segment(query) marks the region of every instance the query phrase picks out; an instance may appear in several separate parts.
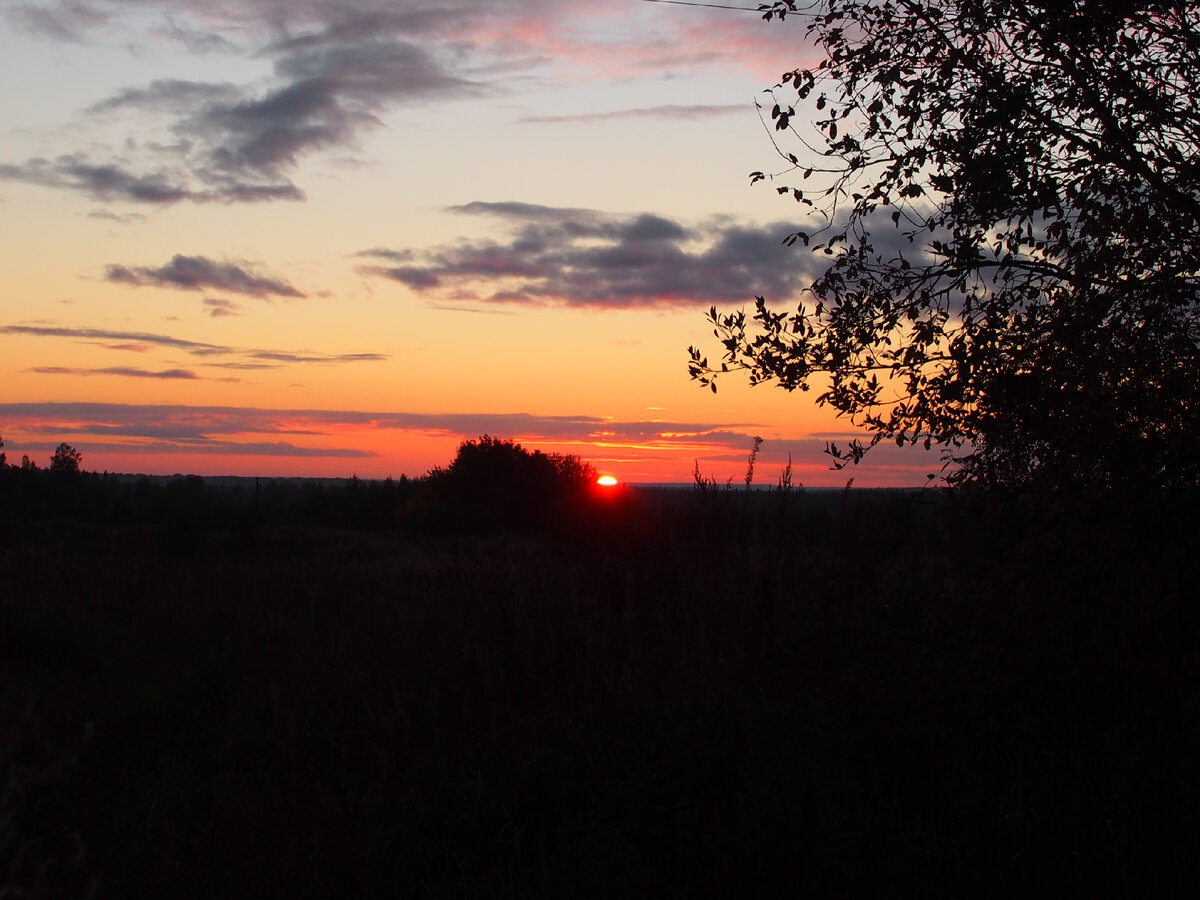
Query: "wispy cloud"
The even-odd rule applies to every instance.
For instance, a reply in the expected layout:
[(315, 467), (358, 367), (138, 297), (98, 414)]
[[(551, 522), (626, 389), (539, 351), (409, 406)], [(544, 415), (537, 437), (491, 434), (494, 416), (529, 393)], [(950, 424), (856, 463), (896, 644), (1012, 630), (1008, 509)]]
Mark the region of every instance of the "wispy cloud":
[(558, 208), (514, 202), (477, 202), (451, 208), (465, 214), (501, 219), (511, 236), (505, 241), (488, 240), (423, 250), (375, 248), (361, 252), (363, 273), (393, 280), (436, 299), (473, 300), (485, 303), (529, 303), (601, 308), (661, 307), (745, 303), (761, 293), (780, 299), (792, 296), (808, 284), (815, 270), (810, 258), (782, 246), (782, 241), (794, 228), (785, 222), (758, 227), (721, 219), (690, 226), (649, 212), (625, 217), (593, 210)]
[(43, 366), (29, 368), (25, 371), (43, 374), (83, 376), (96, 375), (105, 375), (152, 379), (181, 380), (194, 380), (200, 377), (193, 372), (185, 369), (172, 369), (155, 371), (132, 367), (79, 368), (67, 367)]
[(70, 153), (52, 159), (34, 158), (23, 163), (0, 165), (0, 179), (78, 191), (93, 199), (104, 202), (118, 201), (159, 206), (170, 206), (184, 201), (197, 202), (247, 203), (280, 200), (302, 200), (306, 195), (292, 183), (241, 183), (227, 178), (218, 185), (195, 187), (186, 172), (176, 167), (152, 166), (140, 173), (123, 163), (93, 163), (85, 153)]
[(528, 413), (423, 413), (116, 404), (82, 403), (20, 403), (0, 404), (6, 427), (69, 434), (103, 435), (181, 441), (211, 440), (221, 437), (252, 435), (329, 436), (350, 429), (378, 431), (411, 431), (471, 437), (486, 433), (513, 436), (532, 441), (675, 446), (699, 444), (739, 447), (748, 443), (754, 426), (688, 422), (617, 421), (595, 416), (541, 416)]
[[(103, 440), (90, 440), (81, 445), (76, 438), (76, 443), (89, 454), (118, 454), (122, 457), (137, 456), (171, 456), (182, 455), (255, 457), (273, 459), (291, 458), (314, 459), (373, 459), (379, 455), (375, 452), (356, 448), (338, 447), (306, 447), (283, 441), (274, 442), (254, 441), (203, 441), (189, 442), (155, 441), (119, 442)], [(54, 441), (22, 441), (21, 450), (53, 450), (58, 446)]]
[[(0, 326), (0, 334), (51, 338), (55, 337), (82, 340), (131, 342), (135, 344), (168, 347), (200, 356), (219, 354), (232, 354), (238, 352), (235, 348), (145, 332), (131, 332), (81, 327), (12, 324)], [(130, 349), (127, 345), (112, 349)]]
[(139, 174), (117, 163), (95, 164), (83, 153), (62, 154), (54, 159), (34, 158), (20, 164), (0, 164), (0, 180), (19, 181), (48, 187), (75, 190), (99, 201), (121, 201), (159, 205), (171, 205), (185, 200), (214, 199), (213, 195), (200, 196), (187, 187), (179, 173), (160, 168)]
[(176, 20), (168, 14), (166, 21), (155, 29), (155, 33), (178, 45), (187, 51), (198, 55), (215, 54), (231, 55), (237, 51), (237, 44), (218, 32), (197, 27), (191, 27)]
[(602, 123), (618, 120), (648, 119), (657, 121), (668, 120), (697, 120), (740, 113), (745, 115), (754, 108), (749, 104), (736, 104), (734, 105), (666, 105), (599, 112), (562, 115), (529, 116), (517, 120), (517, 124), (555, 124), (596, 122)]
[(3, 9), (3, 16), (17, 29), (24, 32), (61, 41), (80, 42), (95, 29), (108, 24), (109, 17), (99, 4), (69, 0), (61, 0), (56, 3), (15, 2)]
[(227, 369), (231, 370), (248, 371), (266, 370), (280, 368), (285, 364), (281, 363), (256, 362), (234, 361), (228, 361), (226, 362), (210, 362), (202, 363), (205, 367)]
[[(164, 79), (120, 91), (91, 105), (90, 119), (108, 121), (119, 115), (154, 123), (168, 141), (129, 141), (120, 153), (99, 161), (78, 151), (0, 165), (0, 178), (78, 191), (98, 200), (163, 205), (185, 202), (249, 202), (304, 199), (304, 192), (292, 181), (292, 172), (304, 158), (318, 151), (354, 146), (363, 134), (380, 126), (382, 113), (402, 104), (481, 95), (487, 86), (456, 71), (455, 58), (465, 47), (426, 39), (448, 25), (453, 9), (390, 8), (373, 3), (315, 3), (289, 10), (286, 4), (235, 0), (212, 10), (185, 2), (158, 32), (196, 52), (231, 52), (236, 45), (212, 27), (240, 30), (257, 20), (257, 32), (273, 36), (254, 50), (258, 58), (272, 60), (272, 75), (265, 86)], [(62, 39), (79, 39), (93, 22), (82, 14), (83, 4), (47, 6), (21, 5), (8, 15), (27, 29)]]
[[(175, 349), (200, 358), (227, 356), (243, 357), (243, 362), (224, 362), (225, 367), (266, 368), (268, 362), (295, 364), (303, 363), (328, 364), (383, 361), (389, 358), (386, 354), (363, 352), (359, 353), (331, 354), (300, 351), (242, 348), (195, 341), (147, 332), (127, 332), (104, 329), (41, 325), (13, 325), (0, 326), (0, 335), (17, 335), (29, 337), (60, 338), (97, 342), (108, 349), (129, 350), (142, 345)], [(267, 361), (261, 364), (246, 361)]]
[(210, 297), (203, 300), (204, 304), (209, 310), (210, 317), (229, 317), (241, 315), (240, 310), (241, 306), (227, 299)]
[(272, 361), (286, 363), (316, 363), (320, 364), (333, 363), (368, 362), (381, 361), (387, 359), (387, 355), (375, 353), (358, 353), (336, 354), (311, 353), (264, 350), (244, 351), (251, 359)]
[[(244, 262), (218, 262), (202, 256), (189, 256), (177, 254), (165, 265), (158, 267), (129, 267), (115, 264), (107, 266), (106, 275), (107, 281), (141, 287), (146, 286), (168, 287), (189, 290), (217, 289), (262, 299), (274, 296), (302, 298), (306, 295), (284, 280), (260, 274), (252, 264)], [(227, 300), (223, 308), (221, 303), (209, 304), (215, 308), (231, 309)]]
[[(280, 50), (275, 66), (278, 85), (259, 94), (244, 92), (235, 97), (213, 94), (204, 104), (186, 104), (187, 111), (174, 121), (171, 131), (190, 140), (198, 151), (193, 156), (194, 173), (202, 182), (222, 188), (234, 184), (280, 183), (303, 156), (315, 151), (353, 144), (363, 132), (380, 125), (379, 114), (392, 103), (479, 93), (479, 86), (451, 74), (424, 48), (384, 33), (350, 42), (339, 39), (334, 27), (305, 41), (291, 41)], [(167, 97), (170, 102), (181, 106), (179, 98)]]
[[(4, 161), (0, 178), (79, 192), (99, 201), (161, 206), (186, 202), (245, 203), (305, 198), (295, 172), (313, 154), (356, 148), (364, 137), (406, 106), (516, 93), (549, 77), (623, 78), (652, 71), (663, 78), (707, 68), (765, 67), (775, 77), (791, 45), (782, 29), (764, 28), (757, 14), (599, 0), (499, 0), (483, 5), (427, 0), (309, 0), (300, 4), (276, 0), (47, 0), (9, 3), (2, 13), (11, 27), (46, 38), (69, 41), (158, 43), (176, 53), (240, 55), (270, 67), (265, 78), (240, 82), (166, 78), (122, 89), (91, 103), (83, 123), (95, 126), (97, 134), (125, 126), (130, 139), (105, 151), (102, 137), (54, 156)], [(529, 118), (528, 122), (557, 123), (626, 117), (693, 118), (727, 114), (737, 107), (701, 103), (587, 115)]]
[[(783, 438), (755, 423), (616, 420), (590, 415), (545, 416), (528, 413), (427, 413), (168, 405), (135, 405), (80, 402), (76, 403), (0, 403), (0, 416), (11, 449), (52, 449), (65, 437), (84, 452), (158, 455), (215, 454), (265, 457), (354, 458), (378, 457), (378, 450), (352, 446), (356, 439), (372, 449), (387, 443), (380, 434), (410, 432), (456, 441), (489, 434), (513, 438), (527, 445), (581, 454), (597, 464), (612, 463), (662, 473), (662, 459), (679, 463), (674, 477), (685, 479), (697, 459), (705, 476), (741, 478), (755, 433), (769, 437), (760, 461), (760, 483), (769, 483), (791, 453), (796, 473), (807, 483), (843, 484), (850, 474), (870, 484), (916, 485), (924, 483), (924, 475), (941, 467), (937, 453), (883, 444), (873, 450), (869, 467), (852, 473), (832, 473), (821, 436), (806, 435)], [(428, 466), (444, 463), (448, 457), (429, 460)]]
[(145, 221), (146, 216), (138, 213), (118, 214), (106, 209), (96, 209), (91, 211), (87, 214), (89, 218), (111, 221), (120, 224), (130, 224)]
[(120, 343), (100, 344), (106, 349), (124, 352), (132, 352), (142, 354), (152, 351), (154, 347), (148, 344), (133, 342), (118, 342)]
[(156, 442), (130, 444), (102, 443), (90, 443), (88, 449), (97, 452), (106, 451), (124, 454), (130, 453), (152, 455), (179, 454), (228, 455), (276, 458), (300, 458), (369, 459), (378, 456), (375, 452), (356, 448), (336, 447), (304, 447), (289, 442), (235, 441), (205, 441), (190, 444), (186, 443)]

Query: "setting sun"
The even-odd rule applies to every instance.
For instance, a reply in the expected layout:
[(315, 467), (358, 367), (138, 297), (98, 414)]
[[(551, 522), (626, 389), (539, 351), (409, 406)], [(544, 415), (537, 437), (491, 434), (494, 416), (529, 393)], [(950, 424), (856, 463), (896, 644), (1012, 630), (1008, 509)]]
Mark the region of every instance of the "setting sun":
[(596, 483), (602, 487), (613, 487), (618, 484), (618, 480), (614, 477), (610, 475), (603, 475), (598, 478)]

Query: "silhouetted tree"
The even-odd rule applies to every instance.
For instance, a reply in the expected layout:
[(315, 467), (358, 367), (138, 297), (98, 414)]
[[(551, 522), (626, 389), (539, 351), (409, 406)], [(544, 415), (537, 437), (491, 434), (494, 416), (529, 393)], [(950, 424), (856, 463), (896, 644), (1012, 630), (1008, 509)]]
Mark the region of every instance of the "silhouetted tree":
[(0, 467), (3, 467), (6, 463), (6, 454), (2, 450), (4, 445), (2, 436), (0, 436)]
[(1135, 0), (778, 0), (762, 8), (766, 19), (803, 19), (807, 35), (826, 55), (816, 68), (787, 72), (773, 90), (772, 118), (787, 169), (779, 174), (752, 173), (807, 207), (816, 227), (789, 235), (784, 243), (807, 246), (820, 267), (808, 300), (793, 313), (773, 311), (760, 296), (753, 316), (709, 312), (724, 358), (713, 366), (699, 348), (690, 348), (690, 375), (714, 389), (718, 374), (744, 368), (753, 383), (773, 381), (788, 391), (828, 384), (818, 398), (869, 431), (869, 442), (829, 448), (840, 468), (881, 440), (943, 447), (954, 482), (1166, 485), (1200, 481), (1200, 3)]
[(70, 474), (79, 473), (83, 454), (65, 442), (58, 445), (49, 463), (50, 471)]
[(462, 441), (450, 466), (431, 470), (427, 485), (440, 502), (440, 510), (449, 520), (448, 524), (457, 529), (485, 533), (500, 531), (534, 532), (544, 530), (558, 513), (595, 480), (595, 472), (591, 465), (575, 457), (527, 450), (515, 441), (484, 435), (478, 439)]

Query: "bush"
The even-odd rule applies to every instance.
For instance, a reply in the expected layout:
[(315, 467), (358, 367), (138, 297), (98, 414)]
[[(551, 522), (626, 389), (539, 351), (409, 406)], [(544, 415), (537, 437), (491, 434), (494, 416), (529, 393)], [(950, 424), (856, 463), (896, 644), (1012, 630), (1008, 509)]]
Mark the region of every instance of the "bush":
[(545, 532), (571, 504), (581, 502), (587, 489), (595, 480), (594, 467), (577, 457), (531, 451), (512, 441), (484, 435), (477, 440), (463, 441), (449, 467), (432, 469), (427, 478), (427, 491), (410, 508), (410, 524), (464, 533), (483, 534), (510, 532), (530, 534)]

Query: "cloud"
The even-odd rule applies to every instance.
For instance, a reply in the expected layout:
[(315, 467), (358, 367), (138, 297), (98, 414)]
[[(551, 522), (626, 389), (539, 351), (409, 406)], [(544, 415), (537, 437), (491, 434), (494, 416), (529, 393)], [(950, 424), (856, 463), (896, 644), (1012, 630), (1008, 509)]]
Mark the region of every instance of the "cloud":
[(142, 453), (188, 453), (272, 457), (329, 458), (373, 458), (377, 456), (375, 452), (353, 448), (307, 447), (298, 446), (289, 442), (277, 442), (213, 441), (190, 445), (169, 444), (149, 445), (110, 445), (107, 449), (123, 453), (133, 450)]
[(177, 380), (194, 380), (200, 377), (190, 370), (176, 368), (167, 370), (154, 371), (133, 367), (79, 368), (44, 366), (46, 367), (35, 367), (25, 370), (40, 374), (64, 374), (77, 376), (100, 375), (109, 375), (140, 378)]
[(253, 362), (237, 362), (225, 362), (203, 363), (206, 367), (245, 371), (251, 371), (275, 369), (283, 367), (283, 363)]
[(0, 325), (0, 334), (29, 336), (34, 337), (59, 337), (86, 340), (107, 341), (111, 340), (166, 347), (182, 350), (195, 355), (230, 354), (238, 352), (235, 348), (144, 332), (128, 332), (103, 329), (37, 325)]
[(237, 51), (236, 44), (215, 31), (187, 27), (168, 17), (166, 23), (155, 30), (157, 34), (181, 46), (188, 51), (200, 55), (215, 53), (228, 55)]
[(113, 213), (112, 211), (103, 209), (97, 209), (91, 211), (87, 214), (89, 218), (111, 221), (121, 224), (130, 224), (145, 221), (146, 216), (137, 213), (121, 214)]
[(215, 202), (256, 202), (274, 200), (303, 200), (305, 194), (290, 183), (270, 184), (240, 183), (230, 178), (223, 179), (220, 184), (199, 190), (193, 189), (186, 174), (177, 168), (158, 167), (140, 174), (120, 163), (94, 164), (85, 154), (64, 154), (52, 160), (33, 158), (24, 163), (0, 165), (0, 179), (78, 191), (93, 199), (104, 202), (119, 201), (161, 206), (167, 206), (186, 201), (202, 203)]
[[(296, 364), (302, 363), (329, 364), (382, 361), (391, 358), (385, 354), (364, 352), (360, 353), (330, 354), (312, 352), (243, 348), (194, 341), (146, 332), (127, 332), (104, 329), (37, 325), (0, 325), (0, 335), (18, 335), (30, 337), (59, 338), (98, 342), (109, 349), (124, 350), (135, 349), (128, 344), (176, 349), (200, 358), (227, 356), (243, 357), (242, 361), (228, 361), (210, 364), (231, 368), (270, 368), (269, 362)], [(119, 342), (115, 347), (111, 341)]]
[(783, 301), (809, 285), (817, 269), (811, 256), (783, 246), (781, 241), (795, 229), (790, 222), (756, 226), (720, 219), (692, 226), (649, 213), (622, 216), (591, 210), (558, 208), (515, 202), (477, 202), (451, 208), (464, 215), (498, 217), (512, 234), (506, 241), (489, 240), (423, 250), (377, 248), (360, 252), (363, 273), (393, 280), (436, 299), (466, 299), (499, 304), (525, 303), (600, 308), (643, 308), (742, 303), (764, 294)]
[[(315, 2), (295, 11), (286, 5), (242, 0), (211, 10), (186, 2), (153, 31), (194, 52), (233, 52), (237, 44), (225, 37), (222, 29), (274, 34), (272, 40), (256, 49), (257, 57), (272, 61), (272, 75), (264, 86), (165, 78), (122, 90), (89, 106), (89, 118), (110, 124), (114, 116), (132, 116), (130, 136), (122, 152), (128, 158), (95, 160), (79, 152), (0, 165), (0, 178), (77, 191), (98, 200), (163, 205), (185, 202), (252, 202), (304, 199), (304, 192), (292, 181), (292, 171), (308, 156), (318, 151), (355, 146), (363, 134), (380, 126), (385, 112), (404, 104), (482, 95), (488, 86), (461, 74), (456, 59), (466, 47), (452, 47), (451, 9), (390, 9), (373, 4)], [(79, 39), (88, 24), (71, 5), (44, 7), (22, 6), (9, 15), (29, 27), (62, 39)], [(155, 126), (170, 139), (156, 142), (132, 135), (154, 133)], [(441, 30), (443, 40), (430, 41)]]
[(111, 282), (139, 286), (154, 286), (193, 290), (211, 288), (263, 299), (274, 296), (302, 298), (306, 295), (285, 281), (255, 273), (253, 266), (247, 263), (217, 262), (202, 256), (187, 256), (177, 253), (165, 266), (131, 268), (120, 265), (108, 265), (105, 277)]
[(251, 359), (282, 362), (287, 363), (337, 363), (382, 361), (389, 358), (386, 354), (368, 353), (331, 354), (260, 350), (254, 350), (245, 352)]
[(76, 190), (100, 201), (120, 200), (156, 205), (168, 205), (196, 197), (180, 180), (178, 175), (162, 169), (143, 174), (137, 174), (117, 164), (92, 164), (84, 154), (66, 154), (51, 160), (36, 157), (22, 164), (0, 164), (0, 180), (10, 180), (50, 187)]
[(732, 105), (662, 105), (653, 107), (564, 115), (531, 116), (518, 119), (517, 124), (558, 124), (595, 122), (599, 123), (617, 120), (642, 119), (650, 119), (655, 121), (672, 120), (694, 120), (745, 112), (753, 108), (747, 104), (734, 104)]
[[(351, 448), (329, 447), (304, 447), (285, 442), (209, 441), (189, 443), (185, 442), (149, 441), (124, 443), (90, 440), (82, 448), (90, 454), (112, 453), (123, 456), (134, 455), (198, 455), (245, 456), (275, 458), (333, 458), (371, 459), (379, 456), (375, 452)], [(58, 445), (52, 442), (26, 442), (21, 445), (22, 450), (54, 450)]]
[(100, 9), (97, 4), (68, 0), (53, 6), (24, 2), (14, 3), (4, 10), (4, 15), (19, 31), (66, 42), (81, 42), (93, 29), (108, 24), (109, 16)]
[(106, 349), (118, 351), (141, 353), (150, 352), (153, 348), (151, 345), (133, 342), (126, 342), (124, 343), (102, 344)]
[(336, 40), (331, 32), (299, 47), (292, 43), (274, 65), (279, 84), (265, 92), (209, 102), (176, 121), (172, 130), (195, 141), (201, 148), (197, 173), (203, 181), (220, 184), (226, 179), (260, 178), (275, 181), (312, 151), (353, 144), (363, 132), (380, 125), (379, 114), (394, 103), (479, 94), (479, 86), (451, 74), (427, 51), (418, 45), (384, 35), (348, 43)]
[[(18, 30), (58, 40), (129, 44), (147, 52), (236, 55), (268, 65), (266, 77), (242, 82), (165, 79), (123, 89), (90, 105), (86, 122), (110, 134), (120, 118), (129, 140), (105, 152), (95, 140), (90, 151), (0, 164), (0, 178), (82, 193), (96, 200), (158, 206), (186, 202), (246, 203), (305, 199), (295, 170), (316, 153), (357, 148), (362, 138), (403, 106), (518, 92), (528, 85), (646, 74), (668, 79), (706, 68), (764, 67), (772, 76), (797, 64), (788, 29), (764, 27), (758, 14), (599, 0), (498, 0), (484, 5), (426, 0), (219, 0), (47, 0), (9, 3), (4, 16)], [(716, 103), (525, 120), (546, 123), (649, 116), (671, 119), (721, 115), (736, 108)]]
[(754, 425), (632, 421), (616, 421), (594, 416), (540, 416), (527, 413), (425, 413), (148, 405), (82, 403), (0, 403), (0, 413), (9, 429), (34, 430), (73, 435), (101, 435), (191, 442), (242, 435), (329, 436), (349, 429), (409, 431), (472, 437), (485, 433), (514, 436), (527, 441), (595, 443), (601, 445), (630, 444), (668, 446), (708, 445), (738, 447), (748, 445)]
[(240, 316), (240, 305), (233, 302), (227, 299), (215, 298), (205, 298), (203, 302), (208, 309), (211, 317), (223, 317)]
[(124, 89), (113, 95), (92, 105), (87, 111), (93, 115), (131, 108), (146, 112), (176, 115), (186, 115), (190, 110), (212, 104), (237, 102), (243, 95), (242, 89), (231, 83), (218, 83), (198, 82), (180, 79), (155, 79), (144, 87)]

